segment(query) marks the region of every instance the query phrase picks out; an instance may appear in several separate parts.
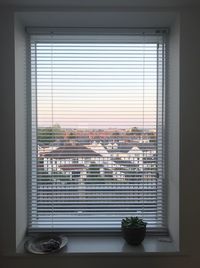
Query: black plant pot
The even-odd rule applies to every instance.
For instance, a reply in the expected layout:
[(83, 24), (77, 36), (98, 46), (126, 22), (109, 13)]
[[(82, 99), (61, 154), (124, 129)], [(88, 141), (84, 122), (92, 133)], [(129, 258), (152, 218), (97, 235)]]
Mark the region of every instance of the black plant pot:
[(121, 228), (122, 232), (122, 234), (127, 243), (131, 245), (140, 245), (144, 239), (146, 234), (146, 226), (144, 227), (137, 227), (139, 228), (133, 227), (123, 227)]

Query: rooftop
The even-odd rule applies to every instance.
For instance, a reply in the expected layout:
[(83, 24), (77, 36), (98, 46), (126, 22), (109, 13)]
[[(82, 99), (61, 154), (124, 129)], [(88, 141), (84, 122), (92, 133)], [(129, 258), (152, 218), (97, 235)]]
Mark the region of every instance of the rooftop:
[(61, 159), (72, 158), (82, 157), (86, 158), (95, 157), (101, 157), (101, 155), (83, 145), (77, 145), (73, 146), (68, 145), (70, 146), (64, 146), (57, 148), (57, 149), (45, 154), (44, 157), (47, 158)]

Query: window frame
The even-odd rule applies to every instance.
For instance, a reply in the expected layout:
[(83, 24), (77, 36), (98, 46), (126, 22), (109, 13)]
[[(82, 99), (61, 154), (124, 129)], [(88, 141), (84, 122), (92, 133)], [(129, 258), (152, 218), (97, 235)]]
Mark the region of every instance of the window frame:
[[(164, 159), (163, 168), (163, 172), (165, 175), (166, 179), (164, 180), (166, 189), (167, 189), (167, 175), (166, 171), (167, 160), (165, 156), (166, 154), (166, 140), (167, 126), (165, 122), (165, 126), (163, 125), (162, 133), (163, 137), (163, 146), (162, 155), (163, 153), (162, 159)], [(167, 68), (168, 62), (166, 57), (165, 59), (164, 68), (163, 73), (165, 77), (162, 82), (163, 84), (163, 91), (164, 96), (162, 100), (163, 110), (164, 115), (162, 115), (164, 121), (166, 116), (166, 98), (165, 98), (167, 82), (166, 77)], [(27, 126), (28, 138), (28, 162), (31, 158), (30, 153), (32, 150), (32, 144), (30, 147), (31, 125), (31, 113), (29, 109), (28, 114), (28, 122)], [(51, 33), (55, 28), (29, 28), (28, 26), (27, 31), (28, 32), (27, 37), (28, 42), (30, 42), (29, 38), (31, 34), (36, 31), (40, 33), (38, 34), (43, 34), (47, 32)], [(104, 229), (104, 230), (93, 229), (95, 230), (79, 229), (70, 230), (70, 232), (82, 233), (89, 232), (98, 232), (102, 233), (110, 232), (110, 228), (109, 230)], [(157, 228), (156, 231), (153, 229), (149, 229), (147, 233), (154, 234), (166, 234), (168, 233), (167, 229), (162, 229)], [(27, 60), (28, 58), (27, 70), (28, 76), (30, 75), (30, 48), (28, 45), (27, 52)], [(114, 31), (119, 32), (119, 28), (109, 29), (108, 27), (103, 29), (97, 29), (105, 33), (105, 32), (108, 34)], [(141, 31), (141, 29), (134, 28), (120, 29), (120, 31), (124, 31), (128, 33), (131, 31), (135, 32)], [(157, 32), (162, 31), (168, 34), (168, 28), (158, 28)], [(27, 104), (31, 105), (30, 97), (31, 93), (28, 89), (28, 98)], [(163, 194), (162, 198), (165, 199), (164, 202), (166, 205), (167, 201), (167, 190), (165, 190), (165, 197)], [(165, 41), (165, 45), (166, 55), (168, 49), (167, 38)], [(54, 228), (54, 231), (66, 231), (66, 229), (58, 228), (60, 229)], [(70, 32), (75, 30), (80, 31), (80, 28), (75, 28), (67, 30)], [(28, 231), (35, 232), (40, 231), (40, 227), (36, 230), (32, 229)], [(89, 29), (84, 28), (88, 31), (95, 32), (95, 28)], [(28, 78), (27, 79), (28, 88), (30, 88), (30, 79)], [(55, 30), (62, 34), (63, 29), (57, 29)], [(28, 167), (28, 173), (30, 177), (30, 161)], [(167, 219), (167, 208), (165, 205), (165, 216)], [(152, 29), (146, 28), (143, 30), (147, 31), (152, 32)], [(42, 232), (47, 232), (51, 229), (42, 229)], [(116, 232), (114, 229), (112, 233), (119, 233), (119, 228)], [(28, 206), (30, 206), (30, 197), (29, 199)], [(81, 33), (82, 31), (84, 29), (81, 29)], [(30, 180), (29, 183), (30, 185)]]

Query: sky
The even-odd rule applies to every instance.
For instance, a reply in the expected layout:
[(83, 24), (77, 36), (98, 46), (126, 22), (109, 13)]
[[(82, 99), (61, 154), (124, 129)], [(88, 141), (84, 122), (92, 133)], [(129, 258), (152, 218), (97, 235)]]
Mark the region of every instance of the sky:
[(65, 43), (53, 42), (51, 43), (38, 43), (32, 47), (32, 88), (33, 112), (36, 106), (38, 111), (37, 118), (39, 126), (50, 126), (58, 123), (61, 127), (68, 128), (127, 128), (135, 126), (138, 127), (151, 128), (156, 125), (157, 95), (157, 43), (127, 43), (116, 44), (110, 43)]

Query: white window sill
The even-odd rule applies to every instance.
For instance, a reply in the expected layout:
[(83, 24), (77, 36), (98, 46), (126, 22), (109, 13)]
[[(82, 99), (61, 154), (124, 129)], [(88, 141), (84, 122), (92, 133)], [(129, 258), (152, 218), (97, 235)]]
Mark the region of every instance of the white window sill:
[[(119, 255), (123, 256), (160, 255), (175, 255), (179, 254), (173, 242), (168, 237), (158, 236), (147, 236), (143, 242), (140, 246), (131, 246), (126, 243), (122, 237), (118, 236), (102, 236), (68, 236), (69, 240), (67, 245), (65, 249), (61, 252), (56, 254), (48, 254), (54, 256), (59, 256), (82, 255)], [(16, 256), (34, 256), (24, 251), (24, 241), (17, 250)], [(33, 255), (38, 256), (40, 255)]]

